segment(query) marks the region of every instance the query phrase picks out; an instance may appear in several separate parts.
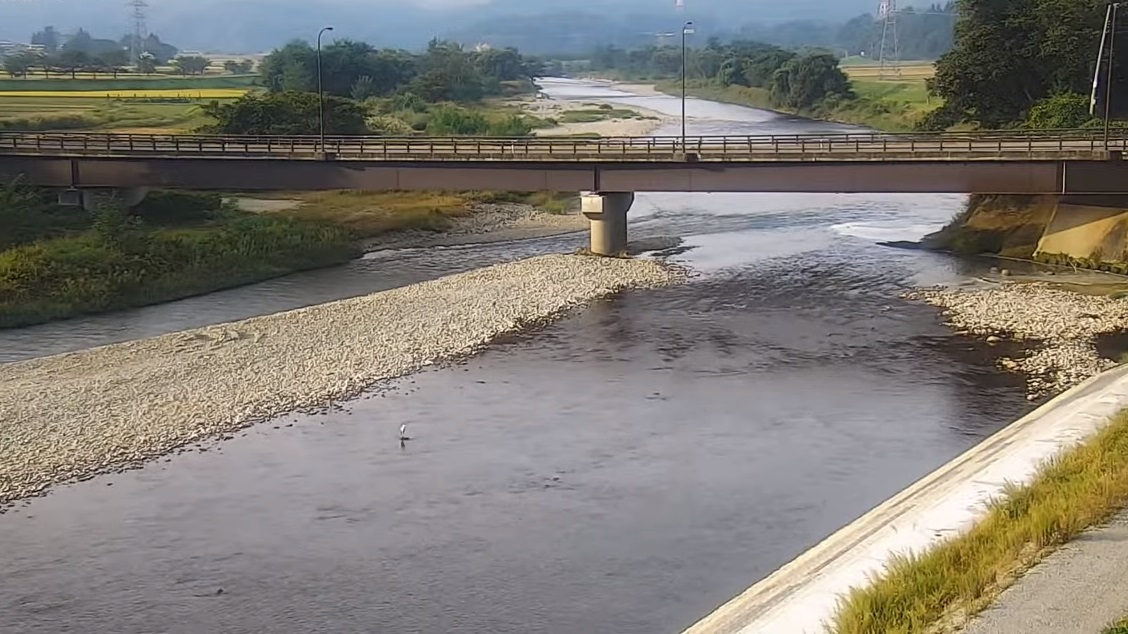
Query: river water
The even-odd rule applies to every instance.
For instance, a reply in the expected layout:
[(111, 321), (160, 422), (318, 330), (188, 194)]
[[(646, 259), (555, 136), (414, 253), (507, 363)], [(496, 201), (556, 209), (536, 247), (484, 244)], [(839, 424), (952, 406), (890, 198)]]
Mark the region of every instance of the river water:
[[(896, 295), (914, 285), (957, 282), (976, 272), (975, 266), (930, 253), (882, 247), (880, 240), (912, 240), (943, 224), (962, 205), (961, 195), (640, 194), (631, 215), (631, 237), (678, 236), (685, 242), (670, 258), (693, 266), (700, 274), (681, 287), (625, 293), (542, 329), (507, 339), (460, 365), (421, 373), (327, 415), (291, 417), (246, 431), (232, 441), (175, 456), (135, 471), (67, 486), (0, 516), (5, 575), (0, 580), (0, 632), (158, 633), (156, 632), (634, 634), (676, 633), (814, 543), (1027, 410), (1019, 377), (999, 375), (987, 350), (945, 331), (932, 308), (902, 302)], [(479, 266), (582, 245), (584, 235), (521, 242), (377, 254), (351, 264), (154, 307), (0, 333), (0, 361), (8, 361), (251, 316), (379, 290)], [(839, 128), (733, 106), (690, 100), (690, 134), (805, 133)], [(553, 82), (547, 89), (558, 98), (613, 100), (675, 114), (681, 106), (671, 97), (634, 97), (581, 82)], [(402, 450), (394, 436), (406, 421), (414, 439)]]

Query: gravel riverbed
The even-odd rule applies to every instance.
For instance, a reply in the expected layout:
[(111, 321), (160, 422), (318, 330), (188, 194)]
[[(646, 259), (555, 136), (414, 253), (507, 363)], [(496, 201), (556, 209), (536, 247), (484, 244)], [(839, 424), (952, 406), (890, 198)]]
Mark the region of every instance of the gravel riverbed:
[(1025, 357), (1015, 359), (1003, 357), (998, 362), (1002, 369), (1027, 375), (1027, 395), (1030, 400), (1057, 393), (1115, 365), (1113, 361), (1099, 357), (1094, 340), (1099, 334), (1120, 332), (1128, 328), (1128, 299), (1116, 299), (1106, 296), (1087, 295), (1060, 289), (1043, 282), (1005, 282), (994, 288), (973, 290), (942, 288), (917, 289), (904, 295), (905, 299), (919, 300), (943, 309), (947, 324), (962, 334), (985, 337), (989, 343), (1004, 339), (1018, 339), (1029, 343)]
[[(543, 322), (568, 309), (630, 287), (655, 287), (677, 282), (684, 273), (653, 260), (597, 258), (571, 255), (549, 255), (493, 266), (401, 288), (251, 319), (0, 366), (0, 505), (44, 491), (52, 485), (98, 473), (129, 468), (191, 442), (223, 435), (250, 424), (291, 411), (320, 407), (436, 362), (469, 354), (500, 335)], [(392, 440), (399, 426), (388, 427)]]

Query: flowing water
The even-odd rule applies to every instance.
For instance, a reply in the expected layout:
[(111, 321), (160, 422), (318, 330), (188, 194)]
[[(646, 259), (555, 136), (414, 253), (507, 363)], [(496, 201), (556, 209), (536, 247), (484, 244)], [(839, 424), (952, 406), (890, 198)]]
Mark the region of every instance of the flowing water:
[[(327, 415), (291, 417), (253, 428), (232, 441), (165, 459), (144, 469), (63, 487), (1, 516), (0, 631), (138, 634), (164, 632), (583, 634), (675, 633), (814, 543), (1027, 410), (1019, 378), (998, 374), (986, 349), (946, 332), (933, 309), (897, 299), (907, 287), (964, 280), (977, 267), (927, 252), (882, 247), (879, 241), (916, 239), (950, 219), (964, 197), (945, 195), (639, 194), (631, 215), (631, 237), (677, 236), (685, 241), (667, 257), (692, 265), (700, 274), (680, 287), (620, 294), (543, 329), (507, 339), (460, 365), (421, 373)], [(521, 242), (376, 254), (351, 264), (154, 307), (0, 333), (0, 362), (66, 351), (352, 296), (534, 254), (573, 249), (584, 235)], [(689, 134), (790, 134), (835, 130), (837, 126), (691, 99)], [(553, 82), (547, 89), (558, 98), (610, 100), (677, 114), (681, 104), (671, 97), (635, 97), (584, 82)], [(395, 434), (405, 421), (414, 439), (401, 449)]]

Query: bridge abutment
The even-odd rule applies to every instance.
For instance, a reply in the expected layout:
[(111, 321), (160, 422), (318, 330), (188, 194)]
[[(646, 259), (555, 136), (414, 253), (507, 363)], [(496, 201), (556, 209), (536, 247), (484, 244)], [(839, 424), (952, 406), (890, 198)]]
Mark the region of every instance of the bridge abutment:
[(594, 254), (604, 256), (619, 256), (627, 250), (627, 214), (634, 200), (634, 192), (586, 192), (581, 194), (581, 213), (590, 220), (590, 232), (589, 249)]

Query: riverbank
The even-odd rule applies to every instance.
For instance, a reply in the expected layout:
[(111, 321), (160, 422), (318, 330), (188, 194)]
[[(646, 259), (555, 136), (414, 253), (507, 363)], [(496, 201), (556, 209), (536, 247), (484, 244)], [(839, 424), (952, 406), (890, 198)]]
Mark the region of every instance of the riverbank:
[(10, 232), (0, 244), (0, 328), (25, 326), (60, 319), (170, 301), (266, 280), (293, 272), (341, 264), (362, 253), (348, 230), (288, 218), (253, 215), (224, 206), (217, 195), (170, 192), (157, 192), (131, 212), (109, 202), (95, 212), (57, 207), (40, 192), (13, 187), (6, 193), (11, 199), (0, 200), (0, 217), (10, 217)]
[(556, 125), (535, 130), (534, 136), (575, 136), (626, 137), (647, 136), (662, 126), (673, 121), (671, 117), (660, 112), (632, 105), (599, 103), (588, 101), (533, 99), (512, 102), (526, 113), (555, 123)]
[(258, 214), (273, 214), (342, 226), (357, 236), (363, 251), (477, 244), (554, 236), (584, 231), (590, 222), (578, 212), (578, 196), (553, 192), (519, 193), (368, 192), (340, 191), (292, 194), (282, 192), (271, 198), (238, 196), (228, 199), (242, 210)]
[[(800, 111), (784, 109), (773, 103), (767, 89), (734, 85), (724, 86), (701, 80), (689, 80), (686, 86), (686, 94), (693, 97), (830, 122), (854, 125), (887, 132), (909, 132), (915, 130), (917, 124), (926, 113), (938, 105), (928, 98), (923, 82), (869, 81), (852, 81), (857, 93), (856, 99), (838, 102), (808, 111)], [(681, 83), (673, 81), (663, 81), (655, 84), (654, 88), (664, 94), (681, 96)]]
[[(407, 374), (427, 365), (468, 354), (502, 334), (546, 321), (570, 308), (628, 288), (658, 286), (677, 282), (681, 274), (655, 261), (550, 255), (489, 267), (374, 294), (221, 325), (0, 366), (0, 478), (0, 502), (11, 502), (73, 479), (132, 467), (194, 441), (224, 436), (237, 429), (286, 412), (319, 407), (355, 395), (381, 381)], [(394, 442), (398, 421), (389, 422), (389, 442)]]

